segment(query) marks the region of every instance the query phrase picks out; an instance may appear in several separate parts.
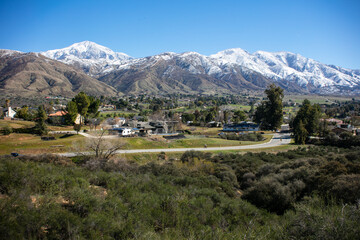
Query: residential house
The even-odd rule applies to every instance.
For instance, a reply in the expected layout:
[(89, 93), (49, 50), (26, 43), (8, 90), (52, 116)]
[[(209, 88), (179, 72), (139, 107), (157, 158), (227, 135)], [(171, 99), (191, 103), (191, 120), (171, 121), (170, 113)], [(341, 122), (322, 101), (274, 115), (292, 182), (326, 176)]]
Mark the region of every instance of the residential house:
[(8, 107), (6, 107), (3, 111), (4, 115), (4, 119), (9, 120), (13, 119), (15, 117), (16, 113), (9, 105)]
[(259, 125), (252, 122), (247, 122), (245, 121), (240, 123), (234, 124), (224, 124), (222, 132), (250, 132), (259, 131)]
[(349, 124), (339, 124), (339, 125), (332, 127), (330, 127), (331, 132), (333, 132), (337, 135), (339, 135), (344, 132), (348, 132), (352, 134), (352, 135), (356, 135), (357, 131), (358, 130), (351, 125)]
[(137, 128), (139, 132), (139, 135), (142, 136), (151, 135), (156, 128), (153, 126), (152, 126), (147, 122), (136, 122), (136, 126), (133, 127), (136, 128)]
[(320, 121), (325, 121), (334, 125), (338, 125), (343, 124), (343, 121), (338, 119), (332, 118), (328, 118), (330, 119), (320, 119)]
[(104, 124), (107, 125), (119, 126), (123, 126), (125, 124), (126, 120), (125, 118), (121, 117), (116, 117), (114, 118), (108, 118), (106, 119)]
[(208, 127), (221, 127), (221, 122), (212, 121), (210, 122), (209, 122), (205, 125)]
[(54, 113), (48, 115), (49, 118), (48, 121), (53, 124), (58, 125), (64, 124), (65, 121), (64, 117), (67, 113), (68, 112), (64, 111), (60, 110), (62, 111), (58, 111)]
[(169, 128), (167, 123), (166, 122), (158, 121), (156, 122), (150, 122), (149, 125), (155, 128), (152, 133), (155, 134), (163, 134), (168, 133)]
[(77, 116), (74, 122), (76, 124), (83, 124), (85, 122), (85, 118), (79, 114), (77, 114)]
[(120, 136), (130, 136), (134, 133), (133, 132), (131, 128), (114, 128), (109, 130), (110, 134), (112, 134), (116, 135), (116, 134)]

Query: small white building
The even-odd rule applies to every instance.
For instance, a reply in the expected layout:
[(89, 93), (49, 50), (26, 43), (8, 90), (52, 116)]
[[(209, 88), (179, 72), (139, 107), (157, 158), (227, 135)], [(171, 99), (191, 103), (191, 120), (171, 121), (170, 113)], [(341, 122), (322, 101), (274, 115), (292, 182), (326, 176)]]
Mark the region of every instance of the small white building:
[(16, 114), (16, 113), (10, 106), (6, 108), (5, 109), (3, 112), (4, 112), (4, 117), (7, 118), (14, 118)]
[(74, 122), (76, 124), (83, 124), (85, 122), (85, 118), (79, 114), (77, 114), (77, 116)]
[(114, 128), (110, 130), (108, 130), (114, 134), (118, 134), (120, 136), (129, 136), (133, 134), (133, 132), (131, 128)]

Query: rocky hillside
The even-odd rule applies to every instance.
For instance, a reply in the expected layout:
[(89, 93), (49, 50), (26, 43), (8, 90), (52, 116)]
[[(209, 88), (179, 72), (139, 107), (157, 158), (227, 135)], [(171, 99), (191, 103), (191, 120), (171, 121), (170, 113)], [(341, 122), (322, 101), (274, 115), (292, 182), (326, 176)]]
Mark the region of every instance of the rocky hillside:
[(197, 53), (188, 52), (183, 54), (167, 53), (149, 57), (133, 60), (126, 64), (120, 66), (118, 70), (114, 71), (99, 78), (102, 81), (114, 87), (118, 90), (125, 93), (203, 93), (207, 94), (224, 93), (242, 93), (252, 91), (263, 91), (272, 81), (260, 74), (251, 70), (238, 65), (228, 64), (220, 67), (216, 66), (212, 60)]
[(8, 50), (0, 50), (0, 91), (3, 94), (11, 94), (24, 96), (37, 95), (53, 95), (72, 96), (81, 91), (85, 92), (92, 95), (116, 95), (118, 91), (104, 83), (97, 80), (91, 77), (69, 65), (50, 59), (36, 53), (24, 53)]
[(259, 51), (252, 54), (238, 48), (225, 50), (213, 55), (206, 56), (193, 52), (179, 54), (173, 53), (165, 53), (149, 57), (134, 59), (123, 53), (117, 53), (100, 45), (91, 42), (85, 41), (63, 49), (47, 51), (42, 54), (49, 57), (80, 68), (86, 73), (114, 86), (120, 91), (127, 93), (131, 92), (135, 93), (144, 92), (160, 93), (181, 92), (187, 93), (192, 92), (204, 92), (208, 93), (219, 92), (232, 92), (262, 90), (270, 82), (274, 82), (290, 92), (333, 94), (353, 94), (360, 93), (360, 71), (343, 68), (331, 65), (323, 64), (312, 59), (288, 52), (278, 52), (274, 53)]
[(320, 63), (312, 59), (306, 58), (300, 55), (287, 52), (278, 52), (274, 53), (259, 51), (252, 54), (238, 48), (225, 50), (213, 55), (205, 56), (195, 52), (177, 53), (169, 52), (147, 57), (135, 59), (123, 53), (115, 52), (110, 49), (92, 42), (84, 41), (65, 48), (38, 53), (23, 53), (7, 50), (1, 50), (1, 56), (0, 89), (15, 93), (66, 94), (72, 94), (78, 91), (84, 91), (98, 95), (130, 94), (149, 93), (147, 94), (196, 93), (212, 94), (219, 93), (242, 93), (252, 91), (263, 91), (270, 83), (275, 83), (283, 88), (288, 92), (307, 94), (334, 94), (351, 95), (360, 93), (360, 70), (353, 70)]

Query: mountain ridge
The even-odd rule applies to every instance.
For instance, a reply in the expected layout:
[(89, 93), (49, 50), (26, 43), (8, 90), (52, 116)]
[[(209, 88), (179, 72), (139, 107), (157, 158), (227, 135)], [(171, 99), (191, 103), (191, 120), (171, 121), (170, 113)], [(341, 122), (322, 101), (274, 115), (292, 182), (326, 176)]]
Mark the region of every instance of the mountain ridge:
[[(114, 87), (118, 91), (124, 94), (132, 94), (145, 93), (154, 94), (183, 93), (187, 94), (202, 93), (206, 94), (221, 93), (236, 93), (252, 91), (263, 91), (270, 83), (275, 83), (289, 92), (307, 94), (344, 94), (351, 95), (360, 93), (360, 70), (347, 69), (337, 66), (324, 64), (309, 58), (304, 57), (299, 54), (287, 52), (273, 52), (258, 51), (250, 53), (240, 48), (227, 49), (208, 56), (195, 52), (188, 52), (180, 53), (168, 52), (141, 58), (133, 58), (124, 53), (120, 53), (90, 41), (83, 41), (62, 49), (57, 49), (33, 54), (45, 61), (59, 61), (77, 70), (83, 79), (87, 79), (81, 72), (85, 73), (89, 77), (88, 81), (93, 82), (92, 86), (97, 85), (93, 80), (98, 80), (110, 88)], [(0, 50), (0, 57), (14, 58), (19, 54), (26, 54), (18, 51), (6, 50)], [(114, 89), (111, 89), (109, 95), (114, 95)]]
[(113, 96), (117, 95), (117, 91), (113, 88), (91, 77), (69, 65), (48, 58), (37, 53), (23, 53), (16, 51), (0, 50), (0, 92), (4, 95), (12, 94), (24, 96), (37, 95), (52, 95), (73, 96), (78, 92), (83, 91), (89, 94), (97, 96), (104, 95)]
[[(346, 89), (347, 92), (360, 92), (360, 70), (354, 70), (332, 65), (323, 64), (312, 59), (304, 57), (299, 54), (282, 51), (273, 53), (264, 51), (258, 51), (250, 53), (240, 48), (230, 48), (208, 56), (202, 55), (196, 52), (189, 52), (179, 53), (167, 52), (151, 56), (140, 58), (133, 58), (129, 57), (119, 62), (108, 62), (106, 68), (97, 67), (93, 69), (92, 75), (102, 80), (106, 74), (110, 74), (115, 71), (121, 71), (125, 69), (137, 67), (148, 67), (154, 59), (165, 58), (168, 60), (171, 58), (182, 59), (182, 62), (189, 62), (183, 66), (192, 74), (201, 74), (198, 70), (199, 66), (205, 69), (207, 74), (210, 78), (217, 74), (224, 74), (223, 69), (236, 68), (240, 65), (242, 67), (260, 73), (266, 78), (270, 79), (276, 83), (287, 85), (287, 82), (298, 85), (304, 93), (337, 93)], [(54, 59), (70, 64), (74, 64), (69, 61), (58, 58)], [(89, 72), (88, 68), (83, 63), (82, 67), (85, 72)], [(80, 63), (77, 68), (82, 68)], [(45, 54), (50, 57), (54, 57), (48, 54)], [(200, 56), (198, 59), (194, 55)], [(96, 44), (95, 46), (103, 46)], [(148, 60), (149, 64), (145, 64)]]

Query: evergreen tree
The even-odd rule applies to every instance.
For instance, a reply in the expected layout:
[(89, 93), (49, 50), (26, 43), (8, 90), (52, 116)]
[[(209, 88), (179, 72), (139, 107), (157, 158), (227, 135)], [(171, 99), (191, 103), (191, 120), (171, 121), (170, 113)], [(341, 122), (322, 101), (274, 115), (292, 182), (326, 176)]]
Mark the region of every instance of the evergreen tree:
[(308, 132), (312, 135), (318, 133), (320, 124), (321, 110), (319, 105), (317, 104), (315, 104), (311, 106), (310, 112), (310, 116), (308, 117), (308, 121), (306, 126), (305, 126)]
[[(296, 141), (297, 138), (302, 140), (302, 136), (304, 131), (296, 131), (296, 129), (301, 129), (303, 126), (306, 131), (306, 138), (317, 133), (318, 133), (320, 124), (319, 125), (320, 117), (321, 113), (319, 105), (311, 105), (310, 101), (306, 99), (302, 102), (302, 106), (299, 110), (295, 118), (293, 123), (294, 131), (295, 142), (299, 144), (304, 144), (301, 140), (300, 142)], [(297, 134), (301, 134), (301, 136), (297, 136)]]
[(240, 110), (236, 111), (235, 110), (233, 117), (233, 122), (238, 123), (242, 121), (245, 121), (247, 118), (247, 116), (244, 111)]
[(70, 125), (74, 124), (75, 121), (78, 113), (78, 111), (76, 103), (73, 101), (69, 101), (66, 108), (67, 112), (67, 115), (66, 113), (65, 118), (66, 124)]
[(299, 120), (298, 125), (297, 123), (294, 127), (294, 131), (295, 143), (298, 144), (305, 144), (306, 140), (308, 136), (308, 132), (304, 126), (304, 125), (302, 121), (303, 120)]
[(17, 118), (21, 118), (25, 120), (31, 120), (32, 118), (32, 116), (30, 112), (29, 113), (29, 109), (28, 106), (24, 106), (19, 110), (18, 110), (15, 117)]
[(95, 99), (94, 97), (90, 96), (89, 98), (90, 102), (89, 109), (88, 107), (88, 112), (89, 118), (96, 118), (98, 117), (100, 112), (98, 111), (100, 104), (101, 103), (99, 99)]
[(209, 112), (206, 116), (205, 120), (206, 122), (207, 123), (213, 121), (214, 117), (213, 113), (211, 112)]
[(85, 117), (86, 116), (90, 105), (90, 101), (88, 96), (83, 92), (79, 92), (81, 93), (77, 94), (73, 100), (76, 104), (77, 108), (79, 114)]
[(45, 123), (46, 118), (47, 120), (47, 115), (45, 111), (43, 106), (39, 106), (36, 115), (35, 120), (36, 118), (36, 123), (34, 129), (35, 133), (36, 133), (42, 136), (42, 135), (46, 135), (48, 131), (47, 127)]
[(256, 110), (254, 117), (254, 121), (261, 125), (261, 128), (265, 130), (275, 130), (281, 127), (283, 116), (283, 109), (282, 100), (284, 96), (282, 88), (278, 87), (273, 83), (269, 88), (265, 90), (267, 96), (267, 100), (263, 101)]
[(223, 116), (224, 120), (223, 120), (226, 125), (228, 122), (229, 114), (230, 113), (226, 110), (223, 111)]

